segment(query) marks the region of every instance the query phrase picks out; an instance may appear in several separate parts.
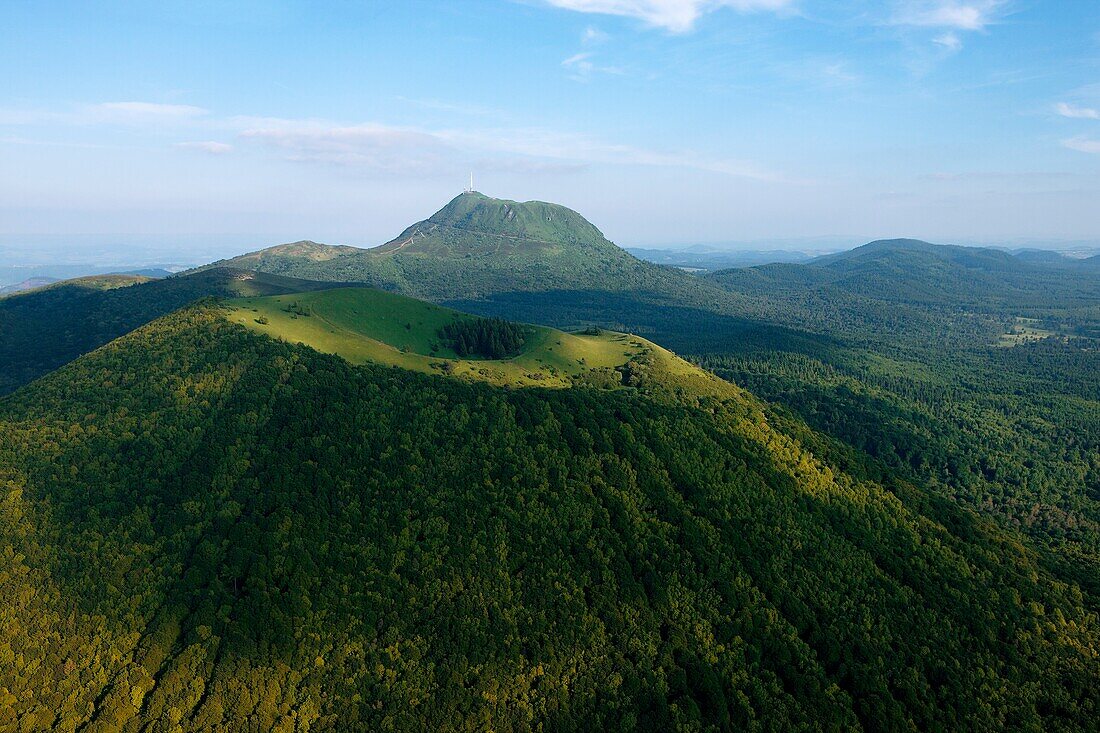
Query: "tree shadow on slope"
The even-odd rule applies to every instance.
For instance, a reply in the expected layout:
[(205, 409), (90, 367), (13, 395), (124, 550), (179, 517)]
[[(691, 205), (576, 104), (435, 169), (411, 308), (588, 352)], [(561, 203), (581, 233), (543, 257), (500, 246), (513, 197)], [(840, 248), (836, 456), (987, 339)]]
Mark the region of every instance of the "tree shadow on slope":
[(848, 344), (838, 338), (782, 326), (733, 312), (737, 306), (725, 301), (693, 304), (666, 294), (644, 291), (556, 290), (541, 293), (523, 292), (500, 293), (483, 299), (452, 300), (444, 304), (463, 311), (564, 328), (577, 328), (592, 325), (633, 333), (651, 340), (666, 348), (682, 354), (708, 353), (719, 354), (769, 349), (803, 354), (820, 360), (841, 359)]

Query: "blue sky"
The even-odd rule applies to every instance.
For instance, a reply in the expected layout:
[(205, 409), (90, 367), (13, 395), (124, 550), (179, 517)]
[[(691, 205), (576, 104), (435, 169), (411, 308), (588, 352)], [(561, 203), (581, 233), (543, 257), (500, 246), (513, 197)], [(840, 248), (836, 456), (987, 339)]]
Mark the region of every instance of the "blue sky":
[(379, 244), (447, 202), (474, 171), (478, 190), (497, 197), (559, 201), (582, 212), (622, 246), (907, 235), (938, 241), (1010, 243), (1028, 240), (1100, 240), (1100, 1), (1082, 0), (512, 0), (310, 2), (11, 2), (3, 4), (0, 97), (0, 236), (119, 234), (182, 242), (220, 237), (257, 246), (302, 238), (362, 245)]

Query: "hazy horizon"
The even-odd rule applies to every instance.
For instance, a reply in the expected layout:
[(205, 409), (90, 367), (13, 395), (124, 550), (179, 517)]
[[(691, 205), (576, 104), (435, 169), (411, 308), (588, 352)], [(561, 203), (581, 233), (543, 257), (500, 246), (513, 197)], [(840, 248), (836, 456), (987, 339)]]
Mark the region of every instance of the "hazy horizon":
[(549, 200), (578, 210), (621, 246), (655, 247), (712, 242), (797, 241), (824, 236), (863, 240), (902, 236), (949, 243), (1100, 241), (1100, 4), (1085, 2), (1043, 4), (1021, 0), (898, 0), (894, 2), (795, 0), (553, 0), (454, 3), (278, 4), (118, 4), (97, 8), (69, 2), (11, 6), (0, 61), (11, 71), (0, 97), (0, 232), (69, 235), (121, 232), (163, 240), (244, 237), (260, 246), (302, 238), (367, 246), (385, 241), (455, 196), (473, 170), (477, 189), (505, 198)]
[[(277, 241), (257, 235), (136, 235), (116, 234), (62, 234), (0, 235), (0, 288), (36, 277), (61, 279), (124, 270), (156, 267), (179, 271), (275, 245), (312, 238), (285, 239)], [(815, 237), (796, 240), (757, 240), (753, 241), (668, 243), (647, 245), (617, 242), (624, 250), (724, 255), (802, 254), (810, 258), (849, 250), (879, 239), (905, 239), (901, 237)], [(1100, 243), (1091, 241), (1037, 242), (1022, 241), (1002, 243), (962, 242), (936, 242), (974, 247), (991, 247), (1004, 250), (1043, 249), (1065, 253), (1100, 254)], [(371, 248), (383, 243), (323, 242), (329, 244)], [(728, 266), (748, 266), (773, 260), (756, 258)], [(786, 258), (779, 256), (774, 261), (802, 261), (806, 258)]]

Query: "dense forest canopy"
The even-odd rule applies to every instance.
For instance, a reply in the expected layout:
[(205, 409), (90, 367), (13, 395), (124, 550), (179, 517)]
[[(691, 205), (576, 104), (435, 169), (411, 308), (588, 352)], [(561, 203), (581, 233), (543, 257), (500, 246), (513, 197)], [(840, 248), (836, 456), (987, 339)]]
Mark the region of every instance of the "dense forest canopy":
[(520, 325), (498, 318), (477, 318), (479, 319), (458, 321), (446, 324), (439, 331), (440, 336), (452, 345), (458, 356), (479, 356), (490, 359), (503, 359), (518, 354), (524, 343), (523, 330)]
[(903, 476), (989, 516), (1036, 541), (1047, 562), (1100, 598), (1100, 279), (1089, 261), (1071, 261), (1055, 267), (1033, 265), (1003, 251), (945, 247), (904, 240), (875, 244), (807, 265), (786, 264), (729, 270), (704, 276), (709, 283), (728, 289), (731, 299), (716, 306), (598, 290), (500, 294), (490, 298), (453, 301), (452, 305), (475, 312), (561, 324), (594, 323), (646, 336), (768, 399)]
[(1097, 616), (1079, 590), (1056, 579), (1014, 536), (905, 481), (872, 479), (876, 467), (736, 389), (708, 377), (635, 364), (626, 390), (507, 390), (385, 367), (361, 366), (268, 338), (225, 321), (218, 306), (200, 306), (162, 318), (0, 402), (0, 464), (4, 467), (0, 551), (7, 559), (0, 591), (0, 726), (16, 729), (349, 730), (722, 729), (1082, 729), (1097, 715)]

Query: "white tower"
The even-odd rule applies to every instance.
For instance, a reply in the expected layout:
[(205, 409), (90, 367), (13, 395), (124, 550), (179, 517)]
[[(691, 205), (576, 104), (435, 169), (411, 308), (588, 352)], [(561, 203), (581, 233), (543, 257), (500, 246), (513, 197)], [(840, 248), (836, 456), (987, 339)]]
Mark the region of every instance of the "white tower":
[(472, 171), (469, 177), (469, 184), (467, 188), (465, 188), (465, 193), (474, 193), (474, 179)]

